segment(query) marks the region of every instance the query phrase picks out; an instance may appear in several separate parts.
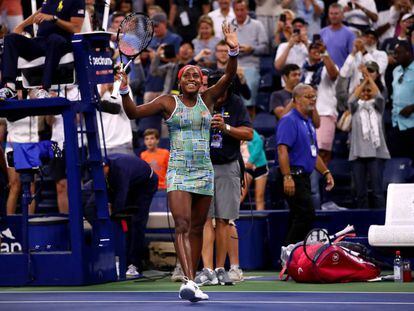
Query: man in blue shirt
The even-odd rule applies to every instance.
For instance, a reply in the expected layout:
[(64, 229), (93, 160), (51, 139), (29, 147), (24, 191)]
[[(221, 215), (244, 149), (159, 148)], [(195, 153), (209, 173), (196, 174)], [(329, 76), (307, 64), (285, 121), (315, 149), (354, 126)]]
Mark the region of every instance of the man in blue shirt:
[(393, 105), (392, 110), (392, 122), (391, 139), (389, 139), (391, 156), (394, 157), (408, 157), (414, 160), (414, 74), (414, 59), (412, 47), (409, 42), (402, 41), (396, 45), (395, 52), (395, 57), (399, 66), (394, 69), (392, 87), (393, 88), (392, 101)]
[[(85, 14), (85, 0), (45, 0), (40, 8), (37, 12), (30, 16), (15, 28), (13, 33), (5, 37), (4, 42), (2, 81), (5, 87), (0, 90), (0, 99), (16, 98), (16, 88), (15, 83), (17, 75), (17, 67), (18, 57), (20, 56), (27, 60), (31, 60), (45, 55), (45, 67), (42, 80), (42, 88), (34, 95), (39, 98), (44, 97), (49, 97), (48, 90), (51, 86), (53, 73), (63, 55), (71, 50), (71, 36), (75, 33), (80, 32), (83, 22)], [(36, 23), (39, 26), (37, 36), (32, 39), (28, 38), (22, 34), (25, 28)]]
[(319, 172), (325, 177), (327, 185), (325, 190), (330, 191), (334, 185), (334, 180), (330, 172), (318, 154), (315, 129), (310, 116), (315, 107), (316, 98), (314, 89), (309, 85), (300, 83), (293, 90), (293, 108), (289, 113), (282, 117), (278, 124), (276, 136), (279, 169), (278, 188), (284, 196), (289, 206), (290, 212), (288, 233), (286, 239), (286, 245), (295, 243), (304, 239), (307, 233), (311, 230), (315, 216), (315, 212), (311, 199), (311, 190), (310, 175), (315, 168)]

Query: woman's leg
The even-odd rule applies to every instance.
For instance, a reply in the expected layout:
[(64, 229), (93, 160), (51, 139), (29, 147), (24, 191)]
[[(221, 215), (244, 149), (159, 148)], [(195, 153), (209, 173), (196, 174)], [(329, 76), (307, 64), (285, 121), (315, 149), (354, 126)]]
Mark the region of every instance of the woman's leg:
[(265, 191), (267, 179), (267, 175), (265, 175), (255, 180), (255, 196), (256, 206), (256, 210), (265, 210)]
[(245, 185), (242, 189), (242, 192), (240, 202), (242, 203), (244, 200), (247, 194), (248, 194), (249, 188), (251, 184), (253, 178), (249, 173), (245, 172), (244, 177)]
[(207, 218), (206, 222), (204, 226), (203, 235), (203, 241), (202, 254), (203, 264), (204, 268), (212, 269), (213, 271), (214, 267), (214, 260), (213, 256), (214, 252), (215, 230), (213, 225), (212, 218)]
[(203, 246), (203, 234), (204, 226), (206, 222), (207, 216), (212, 198), (212, 196), (198, 195), (193, 195), (193, 201), (191, 215), (190, 243), (191, 247), (192, 258), (193, 264), (193, 269), (194, 275), (197, 270)]
[(192, 197), (190, 193), (182, 191), (172, 191), (168, 193), (168, 203), (175, 222), (175, 248), (181, 265), (185, 276), (192, 280), (194, 279), (194, 274), (192, 258), (190, 239), (189, 240), (191, 221), (191, 213)]

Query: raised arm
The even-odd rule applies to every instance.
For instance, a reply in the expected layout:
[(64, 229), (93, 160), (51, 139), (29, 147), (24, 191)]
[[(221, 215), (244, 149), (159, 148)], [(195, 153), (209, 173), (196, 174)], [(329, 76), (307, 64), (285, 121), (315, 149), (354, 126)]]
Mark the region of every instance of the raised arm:
[(226, 90), (230, 85), (237, 72), (237, 58), (239, 51), (239, 45), (238, 41), (237, 34), (235, 30), (231, 30), (229, 23), (223, 23), (222, 27), (225, 38), (226, 44), (230, 47), (229, 56), (230, 56), (228, 61), (224, 75), (220, 79), (217, 83), (208, 89), (203, 93), (203, 99), (210, 108), (213, 104), (214, 106), (215, 101), (224, 94)]
[(163, 95), (156, 98), (150, 102), (139, 106), (136, 106), (129, 94), (128, 87), (128, 80), (127, 76), (123, 70), (116, 75), (116, 80), (121, 79), (121, 83), (120, 92), (122, 98), (122, 102), (124, 110), (129, 119), (133, 119), (145, 117), (161, 113), (166, 114), (167, 112), (166, 106), (166, 102), (168, 102), (170, 95)]

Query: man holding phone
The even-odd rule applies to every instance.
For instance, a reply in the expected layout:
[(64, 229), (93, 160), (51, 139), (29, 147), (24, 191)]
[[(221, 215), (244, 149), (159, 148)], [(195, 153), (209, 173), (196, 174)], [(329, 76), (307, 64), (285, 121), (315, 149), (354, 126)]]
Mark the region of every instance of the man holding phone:
[(293, 33), (291, 37), (288, 42), (281, 43), (278, 48), (277, 51), (274, 64), (277, 70), (281, 70), (287, 64), (296, 64), (301, 68), (308, 56), (308, 47), (307, 24), (304, 19), (299, 17), (300, 18), (296, 18), (292, 21), (293, 29)]
[(342, 5), (344, 9), (344, 15), (346, 24), (350, 27), (352, 31), (357, 32), (362, 32), (372, 27), (372, 24), (378, 21), (378, 13), (375, 2), (374, 0), (339, 0), (338, 3)]

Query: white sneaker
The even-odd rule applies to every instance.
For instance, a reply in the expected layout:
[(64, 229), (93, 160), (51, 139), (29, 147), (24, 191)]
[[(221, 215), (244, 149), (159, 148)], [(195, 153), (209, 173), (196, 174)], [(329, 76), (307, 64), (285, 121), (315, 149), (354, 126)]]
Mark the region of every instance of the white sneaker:
[(198, 286), (211, 285), (218, 285), (218, 280), (216, 274), (217, 273), (213, 270), (210, 270), (206, 268), (203, 268), (203, 269), (196, 277), (194, 281)]
[(41, 89), (32, 89), (29, 93), (29, 97), (32, 99), (37, 99), (50, 98), (50, 96), (49, 92), (44, 89), (40, 88)]
[(175, 267), (171, 277), (171, 281), (176, 282), (181, 282), (183, 281), (183, 277), (185, 277), (180, 264), (177, 264), (176, 267)]
[(240, 282), (244, 280), (243, 276), (243, 272), (240, 268), (236, 267), (233, 267), (232, 269), (231, 267), (228, 273), (229, 278), (234, 282)]
[(201, 291), (194, 281), (192, 281), (185, 277), (184, 279), (184, 283), (181, 285), (179, 293), (179, 298), (184, 300), (188, 300), (192, 302), (197, 302), (201, 300), (208, 300), (209, 296)]
[(128, 269), (126, 273), (126, 277), (129, 278), (135, 278), (140, 276), (142, 275), (138, 272), (137, 267), (132, 264), (128, 266)]

